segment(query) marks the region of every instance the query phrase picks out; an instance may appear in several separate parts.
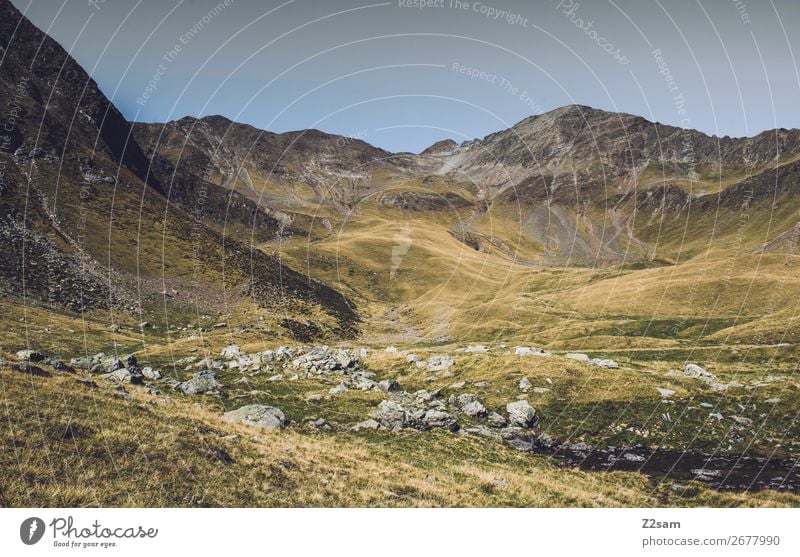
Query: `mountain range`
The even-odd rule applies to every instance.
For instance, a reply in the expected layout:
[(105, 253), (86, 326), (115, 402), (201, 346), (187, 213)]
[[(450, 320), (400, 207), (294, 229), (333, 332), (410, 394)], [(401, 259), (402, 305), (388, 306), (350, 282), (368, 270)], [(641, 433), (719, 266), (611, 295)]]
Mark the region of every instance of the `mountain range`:
[(188, 117), (165, 123), (130, 123), (64, 49), (4, 0), (0, 2), (0, 94), (4, 131), (0, 160), (0, 286), (9, 315), (31, 306), (71, 318), (134, 328), (145, 322), (165, 330), (188, 323), (230, 320), (261, 328), (265, 334), (298, 339), (363, 337), (421, 341), (456, 337), (539, 336), (549, 339), (652, 335), (649, 323), (668, 320), (677, 334), (774, 341), (794, 334), (792, 303), (800, 287), (794, 268), (800, 230), (800, 130), (776, 129), (748, 138), (718, 137), (648, 121), (641, 117), (573, 105), (530, 117), (505, 130), (468, 142), (440, 141), (420, 153), (391, 153), (358, 139), (309, 130), (276, 134), (218, 116)]

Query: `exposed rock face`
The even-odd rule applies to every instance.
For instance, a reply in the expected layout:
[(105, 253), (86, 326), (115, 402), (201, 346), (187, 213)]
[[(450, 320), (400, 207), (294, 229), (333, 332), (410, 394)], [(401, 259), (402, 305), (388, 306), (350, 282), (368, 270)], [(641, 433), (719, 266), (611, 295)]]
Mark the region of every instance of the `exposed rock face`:
[(259, 404), (251, 404), (223, 414), (226, 421), (259, 427), (269, 429), (279, 429), (284, 427), (286, 423), (286, 419), (284, 414), (280, 409)]

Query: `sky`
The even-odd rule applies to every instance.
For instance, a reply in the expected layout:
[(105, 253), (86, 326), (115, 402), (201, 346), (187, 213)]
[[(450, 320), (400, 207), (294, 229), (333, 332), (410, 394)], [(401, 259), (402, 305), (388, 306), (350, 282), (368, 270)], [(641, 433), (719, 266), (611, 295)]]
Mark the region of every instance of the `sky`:
[(527, 117), (572, 103), (640, 115), (654, 121), (698, 129), (711, 135), (750, 136), (769, 129), (800, 127), (800, 3), (796, 0), (488, 0), (479, 3), (456, 0), (276, 0), (12, 0), (16, 7), (64, 46), (130, 120), (152, 122), (215, 114), (276, 132), (312, 128), (362, 139), (386, 150), (418, 152), (440, 139), (469, 140), (505, 128)]

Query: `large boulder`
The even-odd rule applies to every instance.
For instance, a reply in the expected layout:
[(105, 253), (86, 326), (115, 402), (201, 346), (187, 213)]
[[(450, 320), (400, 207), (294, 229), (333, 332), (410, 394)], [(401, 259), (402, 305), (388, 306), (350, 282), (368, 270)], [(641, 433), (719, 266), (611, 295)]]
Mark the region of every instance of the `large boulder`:
[(421, 420), (429, 428), (445, 428), (454, 431), (458, 429), (456, 420), (448, 413), (446, 411), (434, 409), (428, 409)]
[(533, 426), (536, 420), (535, 410), (526, 400), (520, 400), (506, 404), (506, 409), (508, 413), (510, 426), (529, 428)]
[(144, 381), (144, 377), (140, 369), (135, 366), (132, 366), (128, 368), (121, 368), (110, 373), (108, 376), (122, 383), (140, 384)]
[(377, 408), (373, 413), (373, 418), (384, 427), (393, 431), (397, 431), (406, 426), (407, 417), (405, 409), (397, 402), (388, 400), (384, 400), (379, 404)]
[(250, 404), (224, 414), (223, 419), (230, 422), (237, 423), (271, 429), (279, 429), (284, 427), (286, 423), (286, 419), (284, 414), (281, 410), (277, 408), (259, 404)]
[(38, 352), (33, 350), (28, 349), (26, 350), (21, 350), (16, 353), (17, 359), (24, 361), (37, 362), (41, 362), (45, 357), (44, 355)]
[(177, 386), (178, 390), (188, 395), (201, 394), (215, 391), (222, 386), (216, 379), (216, 373), (212, 370), (203, 370), (196, 373), (188, 380), (181, 383)]
[(710, 382), (714, 381), (716, 379), (715, 375), (698, 365), (689, 363), (684, 366), (684, 375), (688, 377), (699, 379), (703, 381)]
[(457, 407), (466, 415), (472, 417), (485, 417), (488, 413), (486, 407), (472, 394), (464, 393), (466, 394), (452, 395), (449, 400), (449, 403)]

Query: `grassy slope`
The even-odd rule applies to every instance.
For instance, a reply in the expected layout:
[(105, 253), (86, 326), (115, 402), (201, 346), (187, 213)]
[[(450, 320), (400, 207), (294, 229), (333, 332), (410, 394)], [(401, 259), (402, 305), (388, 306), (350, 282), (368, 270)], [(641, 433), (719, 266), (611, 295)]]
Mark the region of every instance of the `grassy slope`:
[[(680, 491), (671, 490), (669, 482), (657, 486), (634, 473), (589, 473), (554, 467), (547, 458), (526, 456), (494, 441), (442, 432), (386, 434), (376, 433), (314, 433), (302, 424), (305, 419), (321, 415), (336, 425), (359, 421), (377, 402), (373, 393), (351, 393), (310, 406), (304, 397), (328, 386), (309, 379), (290, 384), (264, 382), (246, 388), (232, 384), (237, 374), (223, 374), (230, 391), (225, 399), (204, 398), (202, 408), (192, 403), (197, 399), (176, 396), (169, 400), (129, 386), (133, 401), (120, 399), (103, 379), (95, 379), (100, 388), (89, 389), (69, 373), (37, 378), (3, 368), (0, 373), (3, 451), (0, 455), (4, 472), (0, 477), (0, 504), (7, 506), (552, 506), (799, 505), (797, 496), (767, 492), (744, 495), (713, 492), (699, 485)], [(576, 415), (587, 410), (580, 405), (631, 398), (618, 381), (609, 381), (614, 372), (594, 371), (575, 365), (560, 375), (546, 362), (526, 371), (536, 385), (549, 375), (561, 386), (551, 394), (555, 402), (537, 401), (544, 419), (552, 423), (560, 396), (572, 396)], [(464, 358), (457, 380), (490, 379), (493, 386), (479, 393), (491, 407), (504, 400), (520, 372), (510, 370), (522, 363), (503, 360), (487, 369), (481, 355)], [(265, 432), (220, 421), (221, 409), (256, 401), (276, 404), (284, 409), (293, 424), (283, 432)], [(411, 389), (422, 379), (399, 362), (401, 358), (377, 354), (367, 364), (384, 375), (397, 375)], [(565, 428), (585, 428), (562, 404), (559, 420)], [(637, 373), (630, 387), (641, 390), (655, 381), (648, 375)], [(158, 358), (156, 349), (142, 358)], [(574, 436), (591, 440), (591, 432)], [(680, 396), (692, 387), (687, 383)]]

